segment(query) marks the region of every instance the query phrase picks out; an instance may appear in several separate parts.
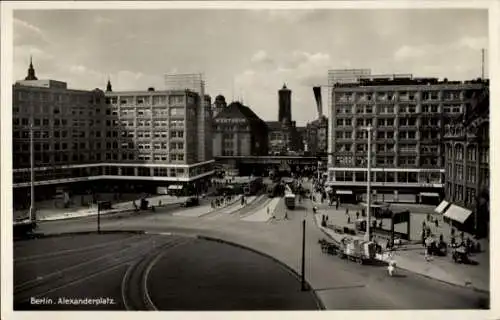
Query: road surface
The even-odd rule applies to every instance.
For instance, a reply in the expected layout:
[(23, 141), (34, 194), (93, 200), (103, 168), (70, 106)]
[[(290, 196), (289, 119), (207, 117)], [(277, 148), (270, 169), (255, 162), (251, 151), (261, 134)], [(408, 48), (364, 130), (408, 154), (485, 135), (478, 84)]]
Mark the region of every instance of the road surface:
[[(337, 310), (370, 309), (464, 309), (485, 308), (490, 295), (476, 292), (470, 289), (451, 285), (400, 270), (397, 277), (387, 277), (385, 266), (363, 266), (321, 253), (318, 240), (326, 236), (314, 225), (309, 202), (305, 200), (303, 204), (298, 204), (296, 210), (288, 211), (289, 220), (283, 220), (284, 212), (276, 211), (276, 221), (259, 223), (236, 220), (214, 220), (199, 218), (187, 218), (175, 217), (168, 213), (161, 213), (145, 216), (135, 216), (114, 220), (104, 220), (102, 226), (102, 230), (146, 230), (158, 232), (171, 231), (189, 234), (202, 234), (242, 244), (276, 258), (298, 272), (300, 271), (301, 225), (302, 220), (306, 219), (306, 278), (327, 309)], [(72, 221), (41, 223), (39, 231), (50, 233), (56, 232), (83, 231), (95, 230), (95, 223), (90, 219)], [(278, 206), (283, 211), (285, 206)]]
[(269, 258), (248, 250), (226, 244), (193, 238), (170, 235), (124, 234), (78, 235), (48, 238), (15, 243), (14, 310), (189, 310), (317, 310), (319, 306), (313, 292), (301, 292), (299, 280), (282, 265)]

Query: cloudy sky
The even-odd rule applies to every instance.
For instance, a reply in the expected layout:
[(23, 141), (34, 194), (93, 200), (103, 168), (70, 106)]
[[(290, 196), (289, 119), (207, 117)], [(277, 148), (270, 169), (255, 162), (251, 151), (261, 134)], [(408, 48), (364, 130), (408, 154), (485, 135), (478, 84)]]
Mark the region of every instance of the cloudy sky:
[(488, 48), (488, 15), (486, 10), (454, 9), (414, 10), (300, 10), (152, 10), (132, 11), (88, 10), (71, 11), (51, 10), (14, 12), (14, 60), (13, 81), (24, 78), (32, 54), (38, 78), (66, 81), (70, 88), (83, 89), (104, 88), (109, 75), (115, 91), (134, 89), (139, 90), (152, 86), (159, 89), (164, 87), (163, 74), (168, 73), (205, 73), (208, 93), (213, 97), (221, 93), (228, 101), (241, 99), (265, 120), (278, 120), (278, 91), (285, 82), (292, 91), (292, 117), (301, 125), (318, 117), (311, 86), (327, 83), (327, 69), (358, 68), (370, 68), (374, 74), (411, 73), (415, 76), (430, 76), (455, 80), (463, 80), (479, 77), (481, 72), (481, 48)]

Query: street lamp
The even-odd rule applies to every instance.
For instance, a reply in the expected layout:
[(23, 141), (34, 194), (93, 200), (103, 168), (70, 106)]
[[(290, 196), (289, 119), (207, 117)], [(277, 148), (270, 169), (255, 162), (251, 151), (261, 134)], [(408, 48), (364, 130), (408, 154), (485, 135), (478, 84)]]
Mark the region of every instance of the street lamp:
[(372, 128), (373, 127), (370, 126), (366, 127), (361, 127), (362, 130), (366, 130), (368, 133), (368, 142), (367, 169), (367, 205), (366, 228), (365, 239), (366, 241), (370, 241), (370, 222), (371, 200), (371, 142)]
[(36, 220), (35, 196), (35, 187), (34, 183), (35, 179), (34, 166), (34, 142), (33, 121), (31, 121), (30, 126), (30, 171), (31, 175), (30, 182), (30, 201), (29, 218), (31, 222), (35, 222)]

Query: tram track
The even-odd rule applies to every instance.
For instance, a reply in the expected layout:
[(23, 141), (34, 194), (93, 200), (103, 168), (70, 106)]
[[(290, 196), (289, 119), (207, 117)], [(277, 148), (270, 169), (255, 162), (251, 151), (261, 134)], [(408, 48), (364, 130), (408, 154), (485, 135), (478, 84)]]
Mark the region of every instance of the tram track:
[(155, 264), (168, 250), (178, 246), (186, 244), (195, 240), (192, 238), (174, 238), (168, 242), (152, 250), (130, 265), (125, 274), (122, 281), (121, 290), (122, 300), (124, 305), (127, 310), (133, 310), (137, 311), (144, 310), (157, 310), (152, 301), (147, 288), (147, 282), (150, 271)]
[(148, 236), (146, 239), (138, 241), (127, 246), (123, 249), (105, 254), (93, 259), (67, 267), (57, 271), (42, 275), (19, 284), (14, 287), (14, 299), (18, 305), (28, 302), (30, 298), (44, 297), (53, 292), (58, 290), (87, 280), (102, 274), (116, 269), (132, 263), (140, 257), (144, 256), (149, 252), (161, 246), (164, 242), (166, 237)]

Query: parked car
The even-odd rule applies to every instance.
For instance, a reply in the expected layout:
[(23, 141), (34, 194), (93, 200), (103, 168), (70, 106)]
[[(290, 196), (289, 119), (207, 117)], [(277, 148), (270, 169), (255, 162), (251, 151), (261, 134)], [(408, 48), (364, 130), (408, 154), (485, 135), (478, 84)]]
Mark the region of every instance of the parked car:
[(199, 205), (199, 199), (196, 197), (190, 197), (180, 205), (183, 207), (190, 207)]

